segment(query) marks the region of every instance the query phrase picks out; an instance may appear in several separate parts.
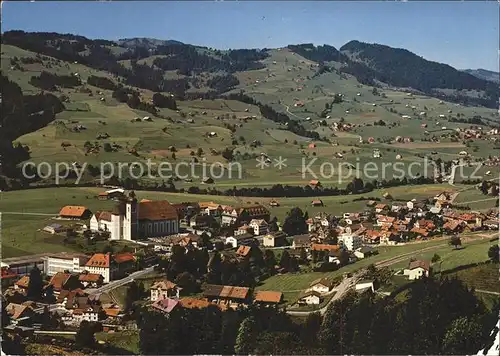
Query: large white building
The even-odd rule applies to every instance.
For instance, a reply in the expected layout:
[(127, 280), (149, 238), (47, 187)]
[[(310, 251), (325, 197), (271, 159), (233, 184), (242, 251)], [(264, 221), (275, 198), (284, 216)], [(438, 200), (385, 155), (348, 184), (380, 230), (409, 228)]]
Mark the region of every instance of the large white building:
[(54, 275), (59, 272), (63, 272), (68, 271), (71, 273), (80, 273), (85, 270), (85, 265), (89, 259), (88, 257), (82, 254), (69, 254), (71, 253), (64, 254), (62, 253), (57, 255), (50, 255), (43, 258), (44, 262), (44, 270), (46, 274), (50, 276)]
[(134, 240), (138, 238), (142, 238), (166, 236), (178, 233), (179, 227), (179, 220), (177, 210), (167, 201), (155, 201), (143, 200), (138, 203), (132, 191), (128, 199), (120, 201), (113, 211), (100, 211), (93, 215), (90, 221), (90, 229), (93, 231), (109, 231), (111, 240)]
[(338, 238), (338, 243), (345, 248), (350, 251), (353, 251), (357, 249), (362, 246), (362, 241), (361, 237), (353, 234), (341, 234)]

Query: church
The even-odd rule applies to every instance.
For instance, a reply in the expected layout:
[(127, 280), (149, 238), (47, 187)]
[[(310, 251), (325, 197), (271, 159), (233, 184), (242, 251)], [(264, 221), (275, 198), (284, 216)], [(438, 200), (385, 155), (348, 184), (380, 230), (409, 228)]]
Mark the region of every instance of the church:
[(179, 220), (177, 210), (167, 201), (159, 201), (143, 200), (138, 202), (133, 191), (128, 198), (120, 200), (112, 211), (99, 211), (94, 214), (90, 221), (90, 230), (95, 231), (108, 231), (110, 234), (110, 240), (132, 240), (156, 237), (166, 236), (179, 233)]

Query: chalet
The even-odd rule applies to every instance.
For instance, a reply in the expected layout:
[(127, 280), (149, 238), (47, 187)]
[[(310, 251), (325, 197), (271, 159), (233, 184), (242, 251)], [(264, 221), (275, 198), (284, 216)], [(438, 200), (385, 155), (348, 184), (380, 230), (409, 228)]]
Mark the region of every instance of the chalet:
[(263, 235), (267, 233), (268, 231), (268, 226), (267, 222), (263, 219), (252, 219), (249, 223), (249, 225), (252, 229), (253, 227), (254, 235)]
[(249, 259), (254, 251), (253, 252), (253, 248), (250, 246), (239, 246), (236, 251), (236, 256), (241, 259)]
[(235, 208), (229, 211), (224, 211), (222, 214), (222, 219), (221, 224), (224, 226), (228, 226), (236, 224), (248, 223), (253, 219), (262, 219), (267, 222), (270, 218), (270, 214), (268, 210), (264, 206), (260, 205), (256, 205), (252, 206), (242, 207)]
[(373, 248), (369, 246), (363, 246), (354, 251), (354, 256), (360, 259), (363, 259), (377, 253), (377, 251)]
[(154, 282), (150, 288), (150, 300), (153, 302), (163, 299), (172, 298), (179, 299), (179, 294), (182, 289), (176, 284), (166, 279), (162, 279)]
[(16, 324), (21, 321), (21, 320), (26, 318), (29, 319), (33, 317), (34, 315), (33, 309), (29, 306), (23, 304), (9, 303), (6, 308), (6, 311), (12, 321)]
[(319, 207), (324, 206), (323, 202), (321, 201), (323, 200), (317, 199), (316, 200), (312, 200), (311, 202), (311, 206), (315, 207)]
[(432, 220), (424, 219), (420, 219), (415, 222), (414, 227), (421, 229), (431, 230), (435, 229), (435, 225)]
[(309, 183), (310, 186), (314, 188), (316, 187), (320, 187), (321, 186), (321, 182), (318, 180), (311, 180)]
[(267, 306), (276, 306), (283, 301), (283, 293), (274, 291), (257, 291), (254, 298), (254, 303), (257, 304)]
[(378, 215), (377, 218), (377, 226), (382, 227), (389, 227), (395, 222), (395, 218), (393, 217), (388, 216), (384, 215)]
[(298, 300), (298, 304), (301, 305), (318, 305), (322, 302), (323, 298), (320, 293), (310, 290), (312, 291), (307, 291), (300, 295)]
[(249, 292), (249, 288), (245, 287), (230, 286), (220, 285), (216, 285), (206, 284), (203, 289), (203, 294), (209, 302), (213, 302), (223, 307), (231, 308), (235, 309), (240, 306), (248, 304)]
[(79, 281), (79, 275), (75, 274), (59, 272), (52, 276), (49, 285), (53, 287), (55, 295), (63, 290), (70, 290), (77, 289), (83, 287)]
[(322, 295), (325, 294), (329, 293), (333, 288), (333, 282), (330, 280), (326, 278), (319, 278), (311, 283), (310, 287), (309, 287), (308, 291), (314, 291)]
[(275, 231), (277, 232), (273, 232), (269, 233), (263, 237), (263, 246), (266, 247), (277, 247), (284, 246), (287, 244), (286, 237), (287, 236), (284, 232), (280, 231)]
[(375, 205), (375, 211), (376, 213), (380, 213), (384, 211), (387, 211), (389, 208), (390, 207), (386, 204), (379, 204)]
[(313, 243), (311, 246), (311, 251), (326, 251), (330, 252), (333, 251), (335, 252), (341, 249), (339, 245), (335, 245), (321, 244)]
[(104, 277), (103, 276), (99, 274), (89, 273), (85, 271), (79, 275), (79, 281), (85, 289), (86, 288), (98, 288), (103, 285), (104, 281)]
[(449, 220), (443, 225), (443, 229), (448, 233), (458, 233), (463, 231), (466, 224), (465, 222), (457, 220)]
[(245, 233), (246, 234), (242, 234), (228, 237), (225, 240), (225, 244), (230, 244), (233, 248), (237, 248), (239, 246), (256, 246), (258, 243), (253, 234)]
[(418, 279), (425, 275), (427, 277), (429, 276), (430, 270), (430, 263), (427, 261), (418, 260), (414, 261), (410, 261), (408, 268), (405, 269), (403, 274), (408, 277), (409, 280), (413, 280)]
[(151, 305), (152, 308), (162, 313), (167, 314), (168, 314), (177, 307), (180, 303), (178, 299), (174, 299), (170, 298), (166, 298), (158, 299), (154, 301)]
[(90, 218), (92, 214), (90, 210), (87, 207), (83, 206), (65, 206), (60, 210), (59, 215), (60, 218), (69, 219), (79, 219), (81, 220)]
[(247, 234), (251, 234), (254, 235), (254, 230), (249, 225), (245, 224), (236, 229), (235, 231), (234, 229), (234, 234), (235, 236)]
[(62, 225), (55, 223), (53, 223), (48, 225), (43, 228), (43, 231), (46, 232), (53, 234), (60, 233), (66, 230), (65, 229)]
[(410, 231), (410, 232), (415, 234), (417, 238), (427, 238), (429, 235), (430, 234), (428, 230), (424, 228), (419, 228), (414, 226)]
[(309, 249), (311, 246), (311, 239), (309, 234), (305, 234), (301, 235), (295, 235), (293, 238), (292, 248), (295, 249), (304, 248)]

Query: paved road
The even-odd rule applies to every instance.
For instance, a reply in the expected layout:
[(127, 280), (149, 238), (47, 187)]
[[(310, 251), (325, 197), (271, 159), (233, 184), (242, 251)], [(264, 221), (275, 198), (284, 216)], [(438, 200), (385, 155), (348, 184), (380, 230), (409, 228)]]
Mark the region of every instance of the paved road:
[(132, 273), (128, 276), (119, 280), (113, 281), (97, 289), (87, 289), (88, 295), (95, 295), (108, 292), (123, 285), (130, 283), (135, 279), (152, 272), (155, 266), (152, 266), (145, 269)]

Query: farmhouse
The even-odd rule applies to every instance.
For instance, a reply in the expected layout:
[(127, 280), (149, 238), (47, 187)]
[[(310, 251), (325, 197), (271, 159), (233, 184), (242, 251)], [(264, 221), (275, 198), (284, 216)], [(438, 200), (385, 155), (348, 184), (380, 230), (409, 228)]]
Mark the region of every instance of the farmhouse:
[(249, 293), (249, 288), (245, 287), (229, 286), (219, 285), (215, 285), (207, 284), (204, 288), (203, 293), (209, 302), (213, 302), (223, 307), (227, 307), (235, 309), (240, 305), (244, 305), (248, 303)]
[(150, 300), (153, 302), (163, 299), (172, 298), (178, 299), (180, 292), (183, 289), (179, 287), (174, 283), (166, 279), (162, 279), (164, 280), (159, 280), (154, 282), (150, 289)]
[(417, 260), (415, 261), (411, 261), (407, 269), (405, 269), (403, 274), (408, 277), (409, 280), (413, 280), (418, 279), (425, 275), (427, 277), (429, 276), (430, 268), (430, 263), (427, 261)]
[(332, 290), (333, 286), (333, 285), (332, 281), (326, 278), (319, 278), (311, 283), (310, 287), (309, 287), (308, 291), (314, 291), (322, 295), (328, 293)]
[(60, 210), (59, 215), (61, 218), (70, 219), (86, 219), (90, 217), (92, 213), (91, 212), (87, 207), (83, 206), (65, 206)]
[(92, 217), (90, 221), (90, 229), (93, 231), (109, 231), (111, 240), (134, 240), (138, 238), (145, 238), (171, 235), (178, 233), (179, 221), (177, 211), (168, 201), (142, 201), (138, 203), (134, 193), (131, 192), (128, 199), (119, 202), (113, 211), (105, 211), (97, 212)]
[(254, 299), (254, 303), (266, 306), (276, 306), (280, 303), (281, 303), (283, 299), (283, 295), (281, 292), (271, 291), (257, 291), (255, 296)]
[(323, 299), (320, 293), (319, 293), (315, 291), (307, 291), (300, 296), (298, 302), (299, 305), (319, 305)]

